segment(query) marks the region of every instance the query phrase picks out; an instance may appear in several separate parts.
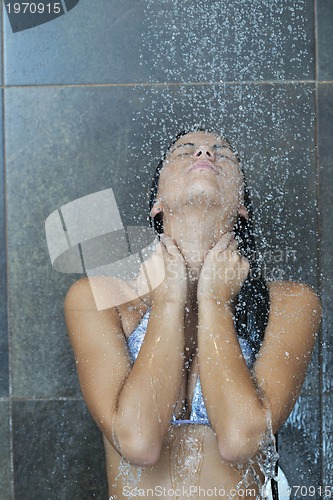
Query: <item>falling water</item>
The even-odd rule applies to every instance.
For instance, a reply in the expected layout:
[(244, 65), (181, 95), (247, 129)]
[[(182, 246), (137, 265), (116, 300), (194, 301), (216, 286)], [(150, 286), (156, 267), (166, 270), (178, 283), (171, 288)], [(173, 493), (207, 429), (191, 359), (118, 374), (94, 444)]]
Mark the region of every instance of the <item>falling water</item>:
[[(176, 432), (174, 436), (171, 431), (169, 438), (170, 446), (170, 472), (173, 490), (188, 491), (187, 496), (194, 490), (199, 487), (201, 469), (203, 462), (203, 445), (205, 430), (203, 427), (194, 429), (192, 425), (187, 425), (183, 434)], [(182, 500), (187, 497), (180, 495), (174, 500)]]
[[(305, 13), (306, 0), (291, 3), (287, 0), (267, 0), (194, 2), (190, 0), (144, 0), (146, 30), (142, 37), (141, 64), (150, 70), (150, 85), (133, 87), (132, 101), (136, 110), (132, 118), (136, 132), (132, 143), (130, 164), (143, 164), (148, 183), (142, 187), (148, 191), (153, 171), (170, 143), (181, 130), (201, 127), (227, 137), (236, 149), (242, 161), (255, 208), (255, 234), (266, 279), (311, 279), (314, 273), (313, 263), (298, 254), (297, 244), (301, 239), (301, 228), (315, 217), (315, 199), (309, 186), (315, 185), (312, 161), (314, 154), (314, 137), (309, 133), (314, 127), (314, 83), (295, 83), (301, 73), (305, 80), (311, 80), (311, 39), (307, 29), (307, 20)], [(260, 481), (254, 468), (256, 462), (268, 481), (273, 477), (277, 455), (270, 420), (267, 433), (255, 461), (250, 462), (238, 486)], [(194, 446), (191, 441), (174, 443), (173, 454), (185, 449), (188, 454), (195, 447), (196, 461), (192, 469), (200, 470), (200, 441)], [(315, 245), (316, 236), (310, 229), (307, 250), (302, 255), (311, 254)], [(120, 472), (132, 484), (140, 478), (131, 476), (123, 462)], [(173, 483), (183, 480), (182, 471), (174, 467), (172, 471)], [(176, 455), (174, 465), (178, 464)]]
[[(141, 62), (150, 76), (151, 84), (133, 88), (134, 113), (132, 117), (136, 131), (132, 146), (131, 165), (142, 164), (147, 174), (147, 192), (154, 169), (170, 143), (179, 131), (199, 126), (226, 136), (239, 153), (255, 207), (256, 237), (259, 248), (266, 258), (267, 279), (311, 279), (315, 269), (297, 253), (297, 246), (304, 224), (310, 225), (315, 215), (315, 198), (309, 190), (315, 183), (312, 161), (314, 154), (314, 138), (309, 131), (313, 130), (315, 115), (313, 105), (315, 88), (313, 84), (295, 83), (300, 74), (306, 80), (311, 78), (311, 57), (312, 39), (307, 29), (308, 21), (305, 14), (306, 0), (291, 3), (286, 0), (268, 0), (194, 2), (177, 0), (145, 0), (145, 30), (142, 36)], [(312, 233), (309, 242), (309, 256), (315, 248), (316, 235)], [(291, 211), (290, 198), (294, 203)]]
[[(128, 463), (126, 459), (122, 458), (120, 462), (118, 470), (118, 474), (115, 479), (115, 484), (119, 480), (121, 480), (123, 485), (129, 487), (131, 491), (136, 489), (139, 485), (142, 475), (142, 467), (134, 467)], [(113, 496), (113, 499), (115, 500), (117, 496)]]
[[(256, 498), (256, 500), (260, 500), (267, 497), (265, 495), (267, 486), (272, 479), (278, 480), (275, 471), (277, 462), (279, 458), (279, 455), (276, 450), (276, 444), (272, 429), (271, 413), (267, 408), (266, 413), (266, 426), (267, 424), (266, 432), (262, 439), (256, 454), (248, 463), (244, 468), (244, 464), (240, 465), (236, 468), (244, 475), (237, 485), (236, 489), (245, 488), (249, 487), (254, 484), (258, 487), (259, 493)], [(265, 475), (265, 480), (264, 485), (262, 485), (257, 470), (257, 466), (259, 466), (260, 470)]]

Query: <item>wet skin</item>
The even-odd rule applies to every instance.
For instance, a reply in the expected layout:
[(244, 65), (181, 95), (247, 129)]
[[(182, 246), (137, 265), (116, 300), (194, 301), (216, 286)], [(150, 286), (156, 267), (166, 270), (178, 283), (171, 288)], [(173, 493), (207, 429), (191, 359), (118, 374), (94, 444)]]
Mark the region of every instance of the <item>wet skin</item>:
[[(198, 468), (195, 477), (184, 470), (187, 481), (193, 481), (204, 488), (234, 488), (242, 476), (235, 468), (235, 463), (246, 463), (256, 452), (266, 428), (267, 406), (271, 410), (273, 431), (277, 431), (291, 411), (303, 382), (320, 322), (321, 310), (319, 300), (311, 288), (300, 283), (278, 282), (269, 284), (271, 303), (269, 322), (260, 354), (253, 368), (254, 378), (244, 363), (232, 321), (233, 301), (248, 273), (248, 262), (237, 250), (237, 243), (230, 233), (239, 214), (248, 217), (243, 202), (243, 177), (237, 158), (224, 139), (214, 135), (200, 132), (181, 137), (168, 154), (161, 174), (157, 198), (151, 216), (163, 210), (165, 237), (157, 254), (148, 263), (154, 272), (163, 263), (166, 277), (161, 285), (133, 300), (133, 288), (112, 278), (104, 279), (100, 294), (120, 293), (125, 297), (122, 305), (97, 312), (88, 279), (80, 280), (69, 289), (65, 302), (66, 323), (76, 358), (82, 392), (89, 409), (104, 435), (110, 495), (116, 493), (122, 499), (122, 480), (115, 482), (121, 457), (125, 457), (135, 471), (137, 466), (143, 468), (141, 486), (146, 487), (163, 486), (174, 487), (191, 454), (185, 444), (189, 437), (197, 452), (192, 454), (202, 458), (200, 463), (192, 464), (192, 469)], [(172, 413), (183, 420), (189, 417), (193, 392), (199, 369), (203, 395), (212, 427), (197, 425), (169, 426)], [(151, 311), (147, 332), (136, 362), (131, 366), (125, 340), (138, 324), (149, 304)], [(231, 269), (233, 273), (226, 275), (225, 269)], [(177, 279), (171, 279), (176, 268)]]

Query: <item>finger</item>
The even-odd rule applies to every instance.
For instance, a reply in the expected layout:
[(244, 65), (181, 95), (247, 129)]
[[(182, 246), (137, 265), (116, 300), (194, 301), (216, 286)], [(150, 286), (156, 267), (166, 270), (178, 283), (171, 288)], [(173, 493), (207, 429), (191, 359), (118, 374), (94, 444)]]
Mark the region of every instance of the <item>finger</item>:
[(241, 262), (241, 271), (245, 281), (249, 273), (250, 269), (250, 264), (248, 260), (244, 257), (242, 257)]
[(236, 240), (232, 240), (229, 244), (227, 248), (229, 250), (236, 253), (238, 248), (238, 242)]
[(228, 232), (222, 235), (222, 236), (210, 251), (213, 251), (217, 253), (221, 252), (227, 248), (231, 241), (233, 241), (233, 234), (232, 232)]
[(180, 253), (173, 239), (169, 236), (165, 234), (162, 234), (160, 237), (161, 241), (167, 250), (169, 254), (174, 255), (179, 255)]
[(247, 258), (242, 255), (241, 256), (240, 263), (240, 267), (244, 270), (249, 270), (250, 268), (250, 264)]

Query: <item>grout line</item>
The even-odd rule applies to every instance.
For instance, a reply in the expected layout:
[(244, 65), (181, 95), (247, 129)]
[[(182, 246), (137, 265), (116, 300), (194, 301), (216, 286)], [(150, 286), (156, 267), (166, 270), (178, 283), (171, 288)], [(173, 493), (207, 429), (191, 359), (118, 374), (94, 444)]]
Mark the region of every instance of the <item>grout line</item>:
[[(316, 209), (317, 237), (317, 267), (316, 278), (319, 296), (322, 298), (322, 288), (321, 273), (322, 269), (321, 262), (321, 228), (320, 224), (321, 220), (320, 201), (320, 163), (319, 140), (319, 110), (318, 91), (319, 87), (318, 83), (319, 73), (319, 58), (318, 35), (318, 5), (317, 0), (314, 0), (314, 27), (315, 31), (314, 35), (315, 47), (315, 121), (316, 167), (315, 175), (316, 183)], [(320, 445), (319, 455), (320, 457), (320, 469), (321, 477), (320, 477), (322, 488), (325, 484), (324, 471), (325, 463), (323, 449), (324, 451), (324, 441), (323, 402), (323, 334), (321, 326), (318, 337), (319, 344), (318, 353), (318, 379), (319, 389), (320, 411), (320, 425), (319, 429)]]
[(60, 397), (62, 396), (56, 397), (23, 397), (15, 396), (10, 398), (13, 402), (18, 402), (39, 401), (84, 401), (83, 397), (74, 397), (76, 396), (70, 397)]
[(52, 396), (48, 397), (25, 397), (14, 396), (10, 397), (1, 397), (0, 400), (0, 404), (3, 403), (21, 402), (36, 401), (80, 401), (84, 402), (84, 398), (79, 396), (75, 396), (53, 397)]
[[(102, 87), (159, 87), (182, 86), (189, 86), (234, 85), (284, 85), (307, 84), (315, 84), (317, 80), (267, 80), (259, 81), (255, 80), (245, 81), (237, 81), (188, 82), (163, 82), (151, 83), (147, 82), (141, 83), (137, 82), (129, 83), (115, 83), (71, 84), (43, 84), (21, 85), (6, 85), (1, 87), (6, 89), (19, 88), (31, 89), (42, 88), (59, 88)], [(333, 80), (326, 82), (327, 83), (333, 83)]]
[[(3, 189), (4, 203), (5, 249), (6, 261), (5, 266), (6, 312), (7, 341), (8, 357), (8, 384), (9, 418), (9, 452), (10, 468), (11, 472), (10, 483), (12, 498), (15, 498), (14, 471), (14, 454), (12, 408), (12, 383), (11, 360), (11, 346), (9, 330), (9, 311), (8, 288), (8, 236), (7, 211), (8, 213), (7, 201), (6, 148), (5, 121), (5, 87), (2, 86), (1, 94), (2, 106), (2, 134), (3, 150), (2, 154), (3, 164), (3, 181), (4, 187)], [(4, 51), (4, 6), (2, 1), (1, 4), (1, 25), (2, 29), (1, 38), (1, 45), (2, 65), (1, 63), (2, 78), (4, 81), (5, 75), (5, 66), (4, 62), (5, 58)]]
[[(3, 85), (1, 90), (2, 110), (2, 134), (3, 150), (2, 154), (3, 162), (3, 179), (4, 187), (3, 191), (4, 201), (5, 250), (6, 260), (5, 266), (6, 316), (8, 360), (8, 391), (9, 413), (9, 455), (11, 473), (10, 482), (10, 486), (12, 498), (15, 498), (14, 471), (14, 454), (13, 431), (12, 406), (12, 401), (11, 397), (12, 393), (11, 351), (11, 346), (9, 330), (9, 312), (8, 289), (8, 236), (7, 213), (7, 187), (6, 182), (7, 178), (6, 173), (6, 157), (5, 124), (5, 86)], [(5, 15), (3, 2), (1, 2), (1, 53), (2, 59), (1, 63), (2, 79), (4, 83), (5, 77), (5, 62), (4, 39), (4, 23)]]

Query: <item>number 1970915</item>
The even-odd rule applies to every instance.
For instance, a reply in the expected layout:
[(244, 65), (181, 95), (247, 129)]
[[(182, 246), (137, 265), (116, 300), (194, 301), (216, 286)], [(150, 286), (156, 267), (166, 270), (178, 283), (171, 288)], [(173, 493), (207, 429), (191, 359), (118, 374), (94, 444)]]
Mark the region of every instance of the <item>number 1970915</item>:
[(15, 14), (41, 14), (45, 13), (52, 14), (60, 14), (62, 11), (60, 2), (54, 3), (49, 3), (45, 4), (43, 3), (25, 2), (19, 3), (17, 2), (13, 4), (6, 4), (8, 14), (14, 13)]

